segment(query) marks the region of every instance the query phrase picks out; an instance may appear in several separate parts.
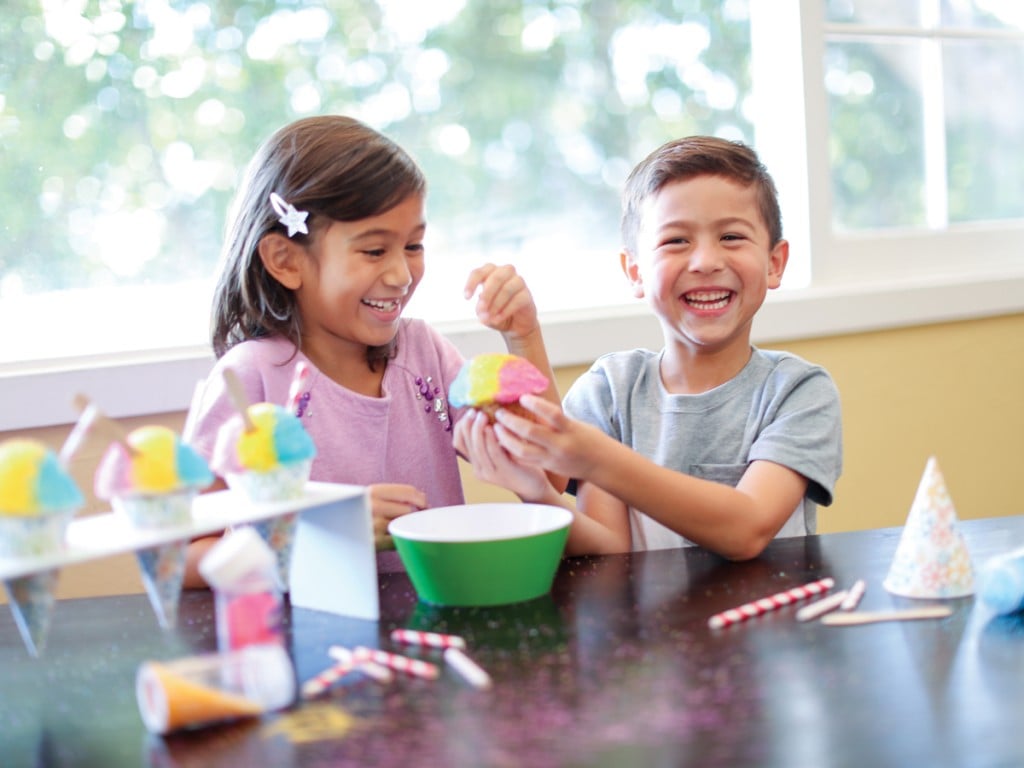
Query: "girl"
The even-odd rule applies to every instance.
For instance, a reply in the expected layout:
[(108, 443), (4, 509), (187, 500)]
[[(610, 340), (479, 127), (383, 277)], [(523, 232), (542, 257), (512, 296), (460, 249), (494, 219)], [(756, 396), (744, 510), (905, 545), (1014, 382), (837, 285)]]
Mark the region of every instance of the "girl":
[[(256, 153), (233, 206), (214, 302), (211, 342), (218, 360), (195, 414), (192, 445), (209, 459), (219, 426), (236, 413), (221, 376), (225, 366), (239, 374), (249, 401), (285, 404), (296, 365), (304, 360), (311, 370), (301, 394), (301, 419), (318, 448), (310, 479), (368, 486), (379, 550), (388, 546), (387, 523), (396, 516), (427, 507), (462, 503), (464, 499), (451, 430), (456, 415), (447, 407), (446, 392), (464, 359), (453, 345), (423, 321), (401, 317), (424, 274), (425, 178), (409, 155), (389, 139), (352, 118), (323, 116), (299, 120), (277, 131)], [(531, 360), (551, 381), (547, 398), (559, 402), (531, 294), (513, 267), (487, 264), (472, 271), (463, 290), (467, 299), (475, 295), (479, 321), (503, 334), (508, 351)], [(191, 543), (185, 586), (202, 586), (196, 565), (216, 537)]]

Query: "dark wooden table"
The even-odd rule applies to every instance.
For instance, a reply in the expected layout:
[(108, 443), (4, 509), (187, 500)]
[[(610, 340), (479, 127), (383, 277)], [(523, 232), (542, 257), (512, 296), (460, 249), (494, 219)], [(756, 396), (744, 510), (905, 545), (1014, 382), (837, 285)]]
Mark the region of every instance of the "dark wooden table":
[[(734, 564), (695, 549), (564, 560), (550, 596), (522, 605), (488, 609), (437, 609), (419, 603), (404, 574), (381, 575), (381, 622), (366, 622), (296, 608), (290, 615), (290, 647), (302, 681), (330, 663), (325, 650), (332, 644), (392, 647), (387, 635), (398, 626), (458, 633), (495, 680), (491, 691), (474, 690), (448, 669), (435, 681), (403, 677), (386, 686), (356, 676), (326, 697), (259, 720), (158, 738), (145, 733), (134, 701), (133, 680), (139, 662), (211, 651), (216, 645), (210, 594), (190, 591), (183, 596), (177, 630), (161, 632), (143, 595), (58, 602), (45, 655), (40, 661), (29, 658), (6, 607), (0, 620), (0, 765), (9, 766), (449, 766), (1024, 766), (1024, 617), (996, 617), (973, 597), (947, 601), (956, 611), (947, 619), (839, 628), (795, 621), (792, 606), (719, 632), (707, 629), (710, 614), (824, 576), (833, 576), (839, 589), (862, 577), (869, 584), (861, 608), (884, 609), (916, 603), (887, 594), (881, 587), (900, 533), (899, 529), (777, 540), (755, 561)], [(991, 555), (1024, 544), (1024, 516), (961, 522), (976, 568)]]

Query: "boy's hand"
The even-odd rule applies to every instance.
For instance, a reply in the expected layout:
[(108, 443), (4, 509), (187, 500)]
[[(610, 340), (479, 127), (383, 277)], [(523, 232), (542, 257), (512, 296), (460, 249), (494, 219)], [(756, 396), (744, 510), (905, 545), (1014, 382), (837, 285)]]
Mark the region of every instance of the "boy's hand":
[(542, 469), (517, 462), (500, 446), (486, 413), (470, 410), (455, 426), (454, 440), (456, 449), (470, 462), (478, 479), (506, 488), (516, 494), (524, 501), (538, 503), (547, 503), (552, 496), (558, 495)]
[(516, 339), (528, 336), (538, 331), (539, 327), (536, 305), (524, 280), (511, 265), (498, 266), (489, 263), (473, 270), (468, 277), (464, 290), (465, 298), (470, 299), (476, 294), (476, 313), (479, 320), (486, 326), (500, 332), (508, 338)]
[(368, 486), (374, 530), (376, 550), (394, 549), (393, 539), (386, 530), (390, 521), (407, 513), (424, 509), (427, 504), (426, 494), (413, 486), (404, 484), (372, 484)]
[(566, 477), (589, 481), (595, 471), (602, 441), (611, 439), (594, 427), (570, 418), (557, 406), (537, 396), (525, 395), (520, 400), (520, 405), (534, 415), (535, 421), (521, 417), (505, 409), (497, 411), (494, 432), (500, 445), (519, 461)]

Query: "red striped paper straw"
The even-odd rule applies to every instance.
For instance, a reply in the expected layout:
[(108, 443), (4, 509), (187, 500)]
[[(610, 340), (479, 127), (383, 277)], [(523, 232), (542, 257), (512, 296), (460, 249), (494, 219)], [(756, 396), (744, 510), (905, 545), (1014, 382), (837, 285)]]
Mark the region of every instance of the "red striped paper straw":
[(777, 609), (798, 601), (826, 592), (834, 585), (834, 579), (827, 577), (817, 581), (793, 588), (722, 612), (711, 617), (708, 621), (708, 626), (713, 629), (725, 627), (763, 614)]
[(355, 668), (355, 663), (350, 659), (343, 662), (339, 662), (325, 669), (304, 683), (301, 690), (303, 699), (313, 698), (320, 695), (329, 689), (335, 682)]
[(444, 652), (443, 657), (446, 663), (454, 669), (468, 683), (472, 686), (479, 689), (489, 689), (492, 685), (492, 679), (488, 673), (458, 647), (449, 647)]
[(310, 371), (308, 364), (304, 361), (299, 361), (296, 366), (290, 386), (286, 405), (286, 409), (293, 414), (297, 414), (299, 402), (302, 394), (302, 390), (306, 383), (309, 377)]
[(845, 611), (851, 611), (857, 606), (865, 591), (866, 585), (864, 579), (858, 579), (849, 590), (846, 598), (839, 606), (840, 610)]
[(796, 613), (795, 617), (797, 621), (804, 622), (812, 620), (840, 607), (841, 603), (845, 600), (848, 594), (846, 590), (842, 590), (814, 602), (799, 609)]
[(352, 649), (352, 658), (357, 664), (368, 660), (410, 675), (426, 679), (435, 679), (439, 677), (439, 668), (433, 663), (396, 654), (381, 650), (359, 646)]
[(358, 662), (354, 661), (352, 651), (347, 648), (335, 645), (329, 648), (328, 655), (339, 663), (352, 663), (355, 669), (381, 683), (390, 683), (394, 677), (392, 670), (372, 661), (366, 660)]
[(399, 628), (394, 630), (390, 634), (391, 641), (396, 643), (423, 646), (442, 649), (452, 648), (465, 649), (466, 645), (465, 641), (461, 636)]

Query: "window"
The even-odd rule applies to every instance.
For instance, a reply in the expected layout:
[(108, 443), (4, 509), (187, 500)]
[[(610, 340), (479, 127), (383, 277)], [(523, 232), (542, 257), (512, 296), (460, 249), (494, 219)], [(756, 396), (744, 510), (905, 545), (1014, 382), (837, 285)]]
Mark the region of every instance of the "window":
[(279, 125), (308, 113), (341, 112), (359, 117), (398, 141), (418, 159), (430, 180), (428, 270), (412, 310), (439, 323), (469, 355), (495, 343), (475, 326), (461, 297), (461, 277), (482, 261), (513, 262), (526, 276), (542, 311), (555, 364), (582, 363), (609, 349), (660, 343), (657, 325), (631, 297), (617, 269), (619, 192), (626, 173), (638, 159), (674, 135), (710, 133), (754, 143), (779, 184), (787, 237), (794, 243), (784, 291), (773, 294), (757, 325), (760, 338), (786, 338), (1024, 308), (1022, 240), (1024, 153), (1011, 131), (1022, 122), (1024, 22), (1014, 0), (924, 0), (895, 4), (882, 0), (639, 0), (610, 3), (595, 0), (362, 0), (342, 4), (339, 0), (15, 0), (0, 18), (0, 224), (7, 244), (0, 261), (0, 430), (71, 421), (70, 393), (81, 388), (113, 415), (180, 409), (211, 362), (206, 342), (209, 299), (225, 212), (239, 174), (258, 143)]

